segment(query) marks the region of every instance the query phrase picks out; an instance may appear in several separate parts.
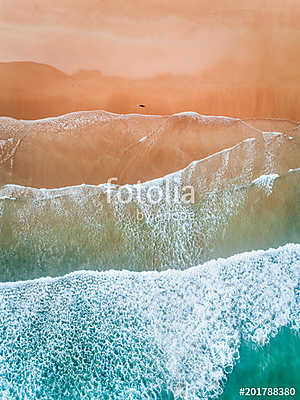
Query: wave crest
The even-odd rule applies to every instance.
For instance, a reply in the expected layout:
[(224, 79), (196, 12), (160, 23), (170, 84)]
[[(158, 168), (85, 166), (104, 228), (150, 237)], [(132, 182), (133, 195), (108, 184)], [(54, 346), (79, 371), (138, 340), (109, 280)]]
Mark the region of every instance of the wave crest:
[(68, 399), (80, 398), (111, 399), (164, 399), (171, 392), (176, 400), (183, 397), (202, 400), (216, 398), (222, 391), (223, 384), (239, 356), (239, 347), (241, 339), (263, 345), (284, 325), (298, 330), (299, 298), (300, 246), (290, 244), (277, 250), (255, 251), (209, 262), (185, 271), (146, 272), (138, 273), (125, 271), (91, 272), (79, 272), (55, 279), (50, 278), (12, 284), (0, 283), (0, 335), (2, 339), (0, 343), (0, 393), (7, 399), (29, 398)]

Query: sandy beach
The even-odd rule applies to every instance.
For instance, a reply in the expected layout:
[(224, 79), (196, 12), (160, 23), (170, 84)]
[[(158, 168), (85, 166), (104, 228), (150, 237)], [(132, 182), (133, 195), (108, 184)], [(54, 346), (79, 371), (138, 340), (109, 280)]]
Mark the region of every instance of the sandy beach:
[[(71, 2), (66, 0), (38, 3), (32, 0), (24, 2), (1, 0), (0, 5), (1, 47), (0, 52), (0, 114), (17, 118), (34, 119), (84, 110), (102, 110), (123, 113), (169, 114), (186, 111), (194, 111), (210, 115), (227, 115), (239, 117), (278, 117), (296, 120), (300, 119), (298, 90), (300, 82), (299, 56), (295, 50), (300, 40), (300, 34), (297, 22), (300, 16), (300, 6), (291, 0), (261, 1), (206, 1), (171, 2), (143, 1), (110, 2), (106, 1)], [(146, 105), (141, 110), (139, 104)]]
[(300, 2), (294, 0), (0, 0), (0, 399), (11, 400), (216, 400), (299, 398), (300, 342), (300, 55)]

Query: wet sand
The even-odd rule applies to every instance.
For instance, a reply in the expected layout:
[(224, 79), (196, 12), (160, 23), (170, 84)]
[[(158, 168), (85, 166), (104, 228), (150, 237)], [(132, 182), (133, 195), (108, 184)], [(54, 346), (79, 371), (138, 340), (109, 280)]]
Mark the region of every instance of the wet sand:
[(296, 122), (281, 120), (251, 120), (247, 122), (237, 119), (222, 117), (208, 117), (193, 113), (183, 113), (166, 116), (151, 116), (135, 114), (114, 114), (103, 111), (74, 113), (59, 117), (32, 121), (17, 120), (4, 117), (0, 118), (0, 184), (12, 183), (37, 187), (56, 187), (83, 184), (104, 184), (109, 178), (118, 177), (117, 184), (133, 184), (137, 182), (151, 180), (182, 169), (195, 160), (199, 160), (250, 138), (261, 138), (262, 134), (261, 127), (268, 131), (282, 132), (296, 139), (293, 151), (300, 152), (299, 129)]

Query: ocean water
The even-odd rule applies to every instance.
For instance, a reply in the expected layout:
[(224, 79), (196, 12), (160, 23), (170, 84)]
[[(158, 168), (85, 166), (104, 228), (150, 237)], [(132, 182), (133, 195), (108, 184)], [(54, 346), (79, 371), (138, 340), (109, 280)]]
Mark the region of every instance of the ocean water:
[[(184, 168), (159, 178), (132, 185), (88, 184), (50, 188), (32, 187), (19, 178), (20, 166), (15, 158), (9, 167), (0, 164), (0, 263), (0, 400), (70, 400), (74, 399), (115, 400), (240, 400), (240, 387), (294, 387), (297, 393), (291, 399), (299, 399), (300, 303), (300, 146), (297, 127), (291, 130), (284, 121), (285, 133), (265, 132), (252, 128), (256, 135), (244, 139), (249, 133), (247, 125), (228, 119), (225, 125), (208, 119), (207, 126), (219, 126), (215, 138), (221, 139), (222, 129), (237, 129), (241, 137), (241, 142), (189, 164)], [(80, 126), (74, 117), (54, 119), (53, 132), (47, 132), (49, 120), (40, 122), (40, 131), (33, 132), (37, 142), (46, 138), (50, 143), (55, 132), (66, 140), (60, 130), (79, 129), (72, 139), (74, 144), (91, 122), (89, 112)], [(205, 130), (206, 118), (192, 114), (163, 122), (168, 128), (162, 137), (153, 135), (156, 142), (170, 137), (174, 125), (177, 133), (174, 144), (184, 134), (188, 136), (187, 128)], [(149, 120), (145, 117), (132, 125), (144, 144), (149, 142), (145, 124), (161, 124), (160, 119)], [(2, 150), (19, 142), (7, 142), (11, 133), (6, 125), (0, 124), (6, 134)], [(92, 122), (106, 130), (104, 118)], [(22, 128), (22, 141), (28, 134), (29, 124)], [(46, 174), (37, 172), (36, 181), (45, 179)], [(126, 126), (124, 121), (114, 114), (117, 124)], [(259, 121), (258, 125), (269, 126), (270, 121)], [(57, 181), (67, 179), (63, 170)], [(147, 157), (144, 152), (136, 158)]]
[[(220, 397), (220, 400), (240, 400), (240, 388), (244, 387), (253, 388), (261, 388), (265, 387), (274, 388), (295, 388), (296, 392), (295, 396), (286, 396), (283, 398), (294, 399), (299, 399), (300, 384), (299, 379), (300, 361), (299, 357), (300, 351), (300, 342), (299, 333), (293, 332), (286, 328), (282, 328), (276, 336), (270, 339), (270, 342), (263, 347), (254, 344), (243, 342), (240, 348), (240, 358), (233, 372), (229, 377), (223, 393)], [(273, 396), (271, 397), (278, 398), (283, 396)]]
[[(300, 242), (300, 187), (299, 152), (295, 152), (295, 142), (285, 135), (263, 134), (260, 139), (248, 139), (233, 147), (202, 160), (194, 162), (182, 170), (162, 178), (141, 184), (121, 186), (105, 184), (97, 186), (85, 185), (56, 189), (38, 189), (15, 185), (5, 185), (0, 188), (0, 275), (2, 281), (24, 280), (48, 276), (59, 276), (77, 270), (91, 270), (124, 269), (137, 271), (175, 269), (185, 269), (215, 258), (227, 256), (253, 249), (266, 249), (293, 242)], [(194, 192), (194, 202), (185, 202), (183, 196)], [(127, 199), (129, 190), (131, 195), (130, 202), (122, 202), (122, 196)], [(149, 194), (153, 193), (153, 201), (149, 201)], [(160, 202), (156, 201), (155, 193), (160, 197)]]
[[(253, 352), (258, 360), (260, 350), (249, 349), (251, 345), (258, 347), (269, 345), (274, 347), (272, 341), (283, 327), (292, 331), (299, 330), (299, 297), (300, 245), (289, 244), (276, 250), (258, 251), (236, 255), (228, 259), (214, 260), (184, 271), (144, 272), (115, 271), (99, 272), (77, 272), (58, 278), (51, 278), (15, 283), (1, 283), (0, 288), (1, 307), (0, 322), (0, 391), (5, 399), (33, 399), (147, 399), (164, 398), (187, 399), (217, 399), (226, 385), (226, 380), (236, 366), (235, 374), (242, 373), (243, 360), (237, 365), (240, 357), (250, 358), (246, 353)], [(284, 357), (285, 352), (273, 355), (277, 363), (277, 357)], [(235, 388), (234, 376), (229, 384)], [(287, 337), (295, 334), (285, 333)]]

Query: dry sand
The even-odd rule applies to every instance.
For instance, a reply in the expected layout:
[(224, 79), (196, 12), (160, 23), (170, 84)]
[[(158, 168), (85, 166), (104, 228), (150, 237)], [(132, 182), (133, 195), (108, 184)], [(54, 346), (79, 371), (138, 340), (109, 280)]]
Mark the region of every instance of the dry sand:
[[(40, 2), (33, 0), (0, 0), (0, 26), (1, 32), (0, 63), (0, 115), (29, 119), (58, 115), (73, 111), (101, 109), (123, 113), (140, 112), (148, 114), (168, 114), (190, 110), (212, 115), (228, 115), (240, 117), (278, 117), (300, 120), (300, 64), (298, 52), (300, 40), (299, 22), (300, 18), (300, 4), (294, 0), (188, 0), (184, 1), (156, 0), (128, 0), (124, 1), (96, 0), (47, 0)], [(137, 104), (146, 104), (145, 108), (140, 109)]]

